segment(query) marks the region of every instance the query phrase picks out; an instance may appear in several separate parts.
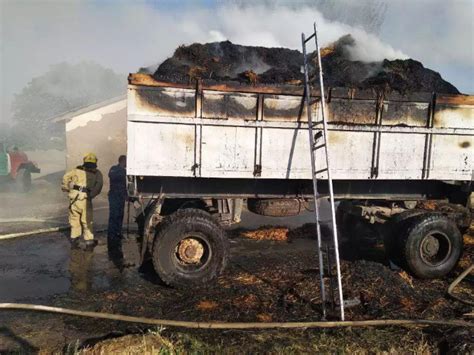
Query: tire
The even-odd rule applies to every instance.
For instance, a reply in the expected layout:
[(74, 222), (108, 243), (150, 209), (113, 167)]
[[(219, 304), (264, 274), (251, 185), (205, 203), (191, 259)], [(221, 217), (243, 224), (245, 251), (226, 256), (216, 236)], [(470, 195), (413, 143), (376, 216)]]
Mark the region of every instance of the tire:
[(174, 287), (187, 287), (191, 285), (202, 285), (210, 282), (217, 278), (224, 269), (227, 263), (229, 247), (225, 232), (219, 224), (205, 211), (194, 209), (179, 210), (165, 219), (158, 228), (153, 245), (152, 258), (154, 269), (164, 283)]
[(247, 206), (248, 210), (256, 214), (265, 216), (278, 217), (286, 217), (299, 215), (303, 211), (302, 202), (297, 199), (247, 199)]
[(346, 208), (350, 208), (351, 203), (344, 201), (338, 204), (336, 211), (336, 220), (339, 240), (344, 252), (344, 257), (352, 261), (360, 259), (364, 241), (362, 237), (366, 235), (367, 230), (367, 223), (360, 217), (354, 215), (349, 212), (346, 212)]
[(349, 242), (353, 236), (351, 232), (351, 226), (354, 222), (354, 217), (345, 211), (345, 207), (348, 203), (344, 201), (340, 202), (336, 209), (336, 221), (339, 240), (342, 242)]
[(463, 241), (462, 236), (455, 223), (443, 215), (434, 213), (426, 213), (421, 215), (410, 218), (403, 222), (403, 227), (401, 231), (401, 258), (402, 266), (406, 268), (417, 277), (426, 279), (441, 278), (450, 272), (456, 265), (463, 251)]
[(426, 214), (426, 211), (420, 210), (409, 210), (398, 214), (390, 218), (383, 226), (383, 232), (384, 248), (386, 256), (391, 261), (399, 266), (402, 266), (402, 257), (401, 252), (403, 248), (402, 241), (400, 235), (405, 227), (406, 221), (417, 216), (421, 215)]
[(28, 169), (22, 168), (17, 171), (16, 179), (15, 177), (16, 190), (17, 192), (21, 192), (25, 193), (30, 191), (32, 183), (31, 182), (31, 173)]

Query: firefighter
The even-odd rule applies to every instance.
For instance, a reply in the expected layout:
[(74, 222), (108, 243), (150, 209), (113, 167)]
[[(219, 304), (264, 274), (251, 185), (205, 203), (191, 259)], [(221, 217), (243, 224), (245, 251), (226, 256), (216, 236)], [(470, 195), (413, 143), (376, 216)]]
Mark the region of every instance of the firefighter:
[(97, 244), (93, 234), (93, 212), (92, 199), (96, 197), (101, 191), (103, 184), (103, 179), (102, 174), (97, 168), (97, 156), (93, 153), (89, 153), (84, 156), (82, 165), (77, 167), (64, 175), (62, 183), (62, 190), (68, 192), (69, 202), (69, 221), (71, 228), (71, 232), (70, 239), (72, 248), (78, 248), (81, 234), (85, 241), (86, 250), (92, 251)]
[(121, 254), (122, 238), (122, 226), (124, 215), (124, 209), (127, 198), (126, 179), (126, 155), (121, 155), (118, 160), (118, 164), (113, 166), (112, 166), (108, 174), (110, 181), (110, 189), (108, 194), (109, 206), (108, 237), (108, 246), (109, 254)]

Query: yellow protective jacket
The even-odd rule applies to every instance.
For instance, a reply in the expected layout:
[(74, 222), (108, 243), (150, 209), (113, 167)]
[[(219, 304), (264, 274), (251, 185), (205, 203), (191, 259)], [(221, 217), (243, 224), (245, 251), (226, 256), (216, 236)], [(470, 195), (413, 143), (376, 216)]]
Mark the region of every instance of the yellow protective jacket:
[[(64, 175), (61, 187), (63, 191), (68, 192), (68, 195), (71, 200), (77, 200), (92, 199), (98, 195), (101, 191), (103, 186), (103, 180), (102, 173), (97, 169), (87, 169), (82, 166), (77, 167)], [(82, 188), (80, 192), (77, 188)]]

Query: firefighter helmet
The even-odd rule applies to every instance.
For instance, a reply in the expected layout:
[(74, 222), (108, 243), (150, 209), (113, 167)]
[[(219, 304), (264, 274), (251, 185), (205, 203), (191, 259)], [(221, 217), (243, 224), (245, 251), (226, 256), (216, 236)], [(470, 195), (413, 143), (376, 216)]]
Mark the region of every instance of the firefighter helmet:
[(94, 153), (88, 153), (84, 156), (83, 161), (85, 163), (90, 163), (97, 164), (98, 159)]

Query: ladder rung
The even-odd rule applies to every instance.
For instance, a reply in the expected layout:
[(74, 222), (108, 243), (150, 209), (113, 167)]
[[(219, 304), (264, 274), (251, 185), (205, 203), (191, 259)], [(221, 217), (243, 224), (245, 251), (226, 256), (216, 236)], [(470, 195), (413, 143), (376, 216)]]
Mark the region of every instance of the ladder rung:
[(315, 104), (316, 103), (320, 101), (319, 99), (313, 99), (315, 100), (311, 100), (309, 103), (310, 106)]
[(311, 36), (306, 39), (305, 38), (305, 43), (306, 43), (315, 37), (315, 33), (314, 32)]
[(326, 168), (318, 170), (317, 169), (314, 173), (314, 175), (327, 171), (329, 170)]
[(320, 120), (322, 121), (312, 121), (312, 127), (317, 126), (324, 123), (324, 121)]
[[(323, 247), (324, 249), (321, 250), (323, 254), (326, 254), (328, 252), (334, 252), (335, 248), (334, 249), (334, 245), (331, 240), (329, 244), (328, 241), (325, 241)], [(326, 249), (328, 250), (325, 250)]]
[(326, 144), (325, 143), (318, 145), (314, 145), (313, 148), (314, 151), (326, 146)]

